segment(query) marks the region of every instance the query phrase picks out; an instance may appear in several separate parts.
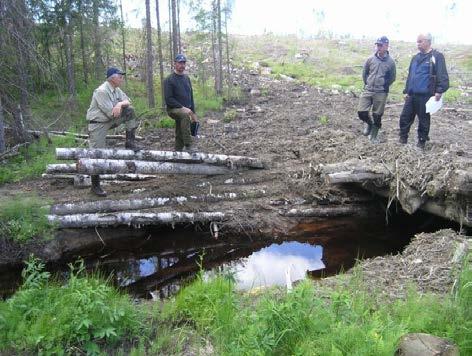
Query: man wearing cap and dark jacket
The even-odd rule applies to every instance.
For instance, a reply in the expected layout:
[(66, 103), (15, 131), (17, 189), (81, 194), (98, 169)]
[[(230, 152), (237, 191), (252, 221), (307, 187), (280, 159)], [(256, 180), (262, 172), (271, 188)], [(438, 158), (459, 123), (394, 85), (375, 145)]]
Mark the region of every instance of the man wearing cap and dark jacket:
[(426, 141), (429, 140), (430, 120), (430, 114), (426, 112), (426, 103), (433, 95), (438, 102), (445, 91), (449, 89), (449, 79), (445, 61), (444, 55), (431, 47), (432, 39), (431, 33), (421, 34), (417, 37), (417, 46), (419, 53), (412, 58), (409, 68), (409, 72), (404, 91), (405, 97), (405, 103), (401, 114), (399, 123), (400, 129), (400, 143), (406, 144), (410, 128), (414, 121), (416, 114), (418, 117), (418, 139), (417, 146), (424, 151)]
[(184, 74), (186, 63), (186, 57), (182, 54), (178, 54), (175, 59), (174, 66), (174, 72), (165, 79), (164, 86), (165, 101), (167, 108), (167, 112), (170, 117), (175, 120), (176, 125), (175, 130), (175, 151), (181, 151), (186, 150), (192, 153), (196, 151), (195, 147), (192, 141), (191, 132), (191, 122), (197, 122), (194, 103), (192, 85), (189, 77)]
[[(117, 68), (112, 67), (107, 70), (107, 80), (96, 89), (93, 94), (91, 103), (86, 116), (88, 122), (89, 144), (89, 148), (105, 148), (107, 131), (120, 125), (125, 123), (126, 131), (126, 135), (125, 148), (135, 150), (142, 149), (135, 144), (135, 132), (138, 125), (134, 110), (128, 97), (119, 87), (122, 84), (125, 73)], [(106, 192), (101, 188), (100, 184), (99, 175), (91, 175), (92, 185), (91, 191), (98, 196), (106, 196)]]
[[(375, 143), (378, 142), (377, 138), (378, 132), (381, 127), (381, 119), (384, 112), (385, 105), (389, 90), (390, 85), (396, 80), (396, 66), (388, 51), (389, 41), (387, 37), (383, 36), (376, 40), (376, 52), (368, 58), (364, 65), (362, 75), (364, 83), (364, 89), (359, 100), (358, 109), (358, 115), (359, 119), (365, 122), (365, 127), (363, 133), (365, 136), (369, 136), (370, 140)], [(369, 108), (372, 108), (372, 119), (369, 114)]]

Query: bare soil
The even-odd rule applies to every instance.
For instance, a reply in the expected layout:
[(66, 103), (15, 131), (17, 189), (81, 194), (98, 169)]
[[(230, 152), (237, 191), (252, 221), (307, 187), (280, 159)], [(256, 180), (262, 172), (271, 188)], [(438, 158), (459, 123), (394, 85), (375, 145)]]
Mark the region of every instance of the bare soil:
[[(201, 126), (197, 145), (200, 152), (257, 157), (266, 163), (268, 169), (239, 171), (229, 176), (202, 176), (162, 175), (151, 181), (114, 184), (107, 185), (108, 199), (201, 195), (207, 193), (250, 193), (261, 189), (266, 193), (261, 197), (214, 203), (190, 203), (171, 207), (177, 211), (219, 211), (231, 213), (231, 219), (220, 226), (221, 236), (243, 234), (256, 238), (260, 236), (284, 237), (290, 234), (290, 230), (300, 219), (284, 217), (283, 212), (293, 208), (301, 209), (319, 206), (363, 203), (367, 212), (372, 195), (361, 190), (350, 190), (326, 184), (316, 168), (320, 164), (342, 162), (349, 159), (368, 158), (390, 165), (397, 161), (399, 179), (423, 192), (426, 184), (436, 177), (447, 177), (447, 173), (455, 168), (470, 169), (472, 165), (470, 138), (472, 133), (472, 113), (469, 107), (454, 108), (450, 106), (432, 117), (429, 141), (424, 152), (416, 148), (416, 122), (411, 130), (409, 143), (405, 145), (398, 144), (398, 124), (402, 103), (388, 102), (379, 137), (381, 143), (373, 144), (361, 134), (362, 126), (357, 116), (357, 98), (355, 94), (311, 87), (292, 80), (276, 80), (271, 77), (240, 72), (235, 79), (247, 97), (227, 104), (224, 112), (212, 112), (201, 118)], [(364, 262), (361, 268), (365, 269), (368, 276), (391, 293), (402, 294), (405, 287), (389, 283), (391, 273), (398, 273), (397, 281), (412, 280), (435, 291), (443, 292), (451, 287), (454, 279), (435, 272), (444, 270), (445, 256), (450, 257), (459, 237), (451, 230), (446, 230), (435, 235), (423, 236), (414, 241), (421, 247), (411, 247), (422, 253), (407, 263), (402, 255)], [(58, 203), (99, 199), (85, 189), (76, 189), (71, 183), (57, 180), (38, 179), (15, 184), (9, 184), (1, 188), (1, 195), (12, 195), (21, 191), (33, 191)], [(142, 144), (152, 150), (173, 150), (174, 134), (172, 129), (156, 129), (138, 133), (146, 138)], [(5, 245), (0, 258), (5, 262), (24, 258), (26, 251), (15, 246)], [(416, 273), (415, 266), (426, 268), (426, 272)], [(124, 142), (110, 142), (110, 146), (120, 147)], [(261, 95), (250, 95), (251, 89), (258, 89)], [(438, 253), (438, 248), (445, 248), (446, 254)], [(34, 250), (40, 248), (36, 245), (26, 250)], [(424, 264), (432, 258), (431, 266)], [(154, 211), (170, 210), (166, 207)], [(406, 262), (411, 268), (404, 268)]]

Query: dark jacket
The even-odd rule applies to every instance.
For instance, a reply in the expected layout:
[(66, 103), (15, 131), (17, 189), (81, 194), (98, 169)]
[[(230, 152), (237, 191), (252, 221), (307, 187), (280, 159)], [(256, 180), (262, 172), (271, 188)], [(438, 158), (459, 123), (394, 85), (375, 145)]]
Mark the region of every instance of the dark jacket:
[(368, 58), (364, 66), (362, 75), (365, 86), (364, 89), (373, 92), (383, 92), (388, 93), (390, 85), (395, 81), (396, 77), (396, 67), (395, 63), (392, 59), (387, 52), (383, 58), (379, 57), (377, 53)]
[(416, 94), (433, 95), (436, 93), (443, 93), (447, 91), (449, 87), (449, 79), (445, 61), (444, 55), (436, 50), (433, 50), (426, 54), (419, 53), (413, 57), (410, 63), (408, 76), (403, 94)]
[(190, 79), (187, 75), (180, 75), (173, 73), (165, 79), (164, 86), (165, 102), (168, 109), (172, 109), (186, 107), (190, 109), (195, 113), (195, 109), (193, 95), (193, 91)]

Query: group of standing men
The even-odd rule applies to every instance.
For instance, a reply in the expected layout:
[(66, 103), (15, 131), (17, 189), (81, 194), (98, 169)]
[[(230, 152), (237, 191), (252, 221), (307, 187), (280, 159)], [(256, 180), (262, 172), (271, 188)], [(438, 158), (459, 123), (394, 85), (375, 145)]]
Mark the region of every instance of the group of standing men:
[[(135, 112), (127, 95), (119, 88), (123, 82), (123, 78), (126, 73), (117, 68), (112, 67), (107, 70), (106, 81), (94, 91), (87, 115), (90, 148), (105, 148), (107, 131), (122, 124), (126, 126), (126, 135), (125, 148), (137, 151), (141, 149), (135, 142), (135, 132), (138, 125)], [(184, 72), (186, 65), (186, 56), (179, 54), (175, 57), (174, 66), (174, 72), (166, 78), (164, 85), (164, 91), (167, 110), (168, 115), (175, 120), (175, 151), (181, 151), (185, 150), (194, 154), (195, 148), (191, 134), (191, 122), (197, 122), (192, 87), (190, 79)], [(104, 197), (108, 194), (101, 187), (99, 175), (91, 175), (92, 185), (91, 190), (96, 196)]]
[[(449, 87), (449, 80), (444, 55), (431, 47), (432, 43), (432, 36), (428, 33), (417, 36), (417, 47), (419, 51), (411, 60), (404, 91), (405, 101), (399, 122), (399, 143), (407, 144), (410, 127), (418, 115), (418, 137), (417, 146), (421, 149), (425, 149), (425, 143), (429, 140), (430, 120), (430, 113), (426, 112), (426, 103), (433, 95), (436, 101), (440, 100), (443, 94)], [(358, 111), (359, 119), (365, 122), (363, 134), (369, 137), (372, 142), (378, 143), (377, 135), (381, 126), (381, 120), (384, 110), (389, 88), (396, 78), (396, 68), (394, 60), (390, 57), (388, 52), (389, 42), (388, 37), (382, 36), (376, 42), (376, 52), (366, 60), (363, 70), (364, 89), (359, 100)], [(368, 114), (371, 107), (372, 117)]]

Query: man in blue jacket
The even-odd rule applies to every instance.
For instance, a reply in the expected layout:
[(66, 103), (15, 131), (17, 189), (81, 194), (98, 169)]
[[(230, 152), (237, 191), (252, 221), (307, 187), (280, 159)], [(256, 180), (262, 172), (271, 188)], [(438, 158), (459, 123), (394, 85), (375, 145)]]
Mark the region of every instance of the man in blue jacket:
[[(364, 65), (362, 75), (364, 83), (364, 89), (360, 97), (358, 107), (358, 115), (360, 120), (365, 122), (365, 128), (363, 134), (369, 137), (372, 142), (376, 144), (378, 132), (381, 127), (381, 119), (383, 115), (389, 88), (396, 78), (396, 66), (394, 61), (389, 55), (388, 49), (389, 45), (389, 40), (385, 35), (376, 40), (376, 51), (373, 55), (369, 57)], [(372, 112), (373, 120), (369, 115), (370, 108), (372, 108)]]
[(417, 38), (417, 46), (419, 53), (411, 59), (409, 68), (409, 72), (404, 91), (405, 97), (405, 103), (401, 114), (399, 123), (400, 129), (400, 143), (406, 144), (410, 128), (414, 121), (416, 114), (418, 117), (418, 141), (417, 146), (424, 151), (426, 141), (429, 140), (430, 120), (430, 114), (426, 112), (426, 103), (431, 96), (435, 96), (435, 100), (439, 101), (441, 97), (449, 88), (449, 79), (445, 61), (444, 55), (431, 47), (432, 39), (431, 34), (420, 34)]

